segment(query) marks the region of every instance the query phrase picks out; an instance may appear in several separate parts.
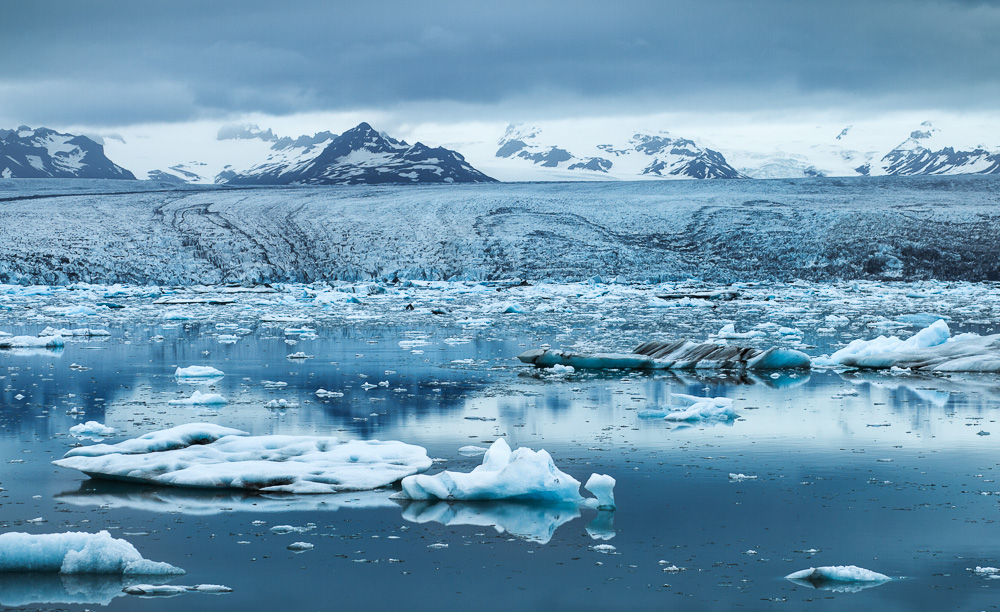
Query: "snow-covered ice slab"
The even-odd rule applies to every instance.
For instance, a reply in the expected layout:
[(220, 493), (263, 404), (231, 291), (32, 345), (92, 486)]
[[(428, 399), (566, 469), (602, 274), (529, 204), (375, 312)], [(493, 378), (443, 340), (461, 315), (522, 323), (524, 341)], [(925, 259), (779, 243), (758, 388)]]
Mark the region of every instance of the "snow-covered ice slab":
[(96, 421), (89, 421), (70, 427), (69, 431), (71, 435), (80, 438), (98, 439), (107, 436), (113, 436), (116, 430)]
[(63, 459), (53, 461), (55, 465), (79, 470), (92, 477), (184, 487), (207, 488), (234, 488), (268, 492), (315, 494), (365, 490), (388, 486), (406, 477), (427, 470), (432, 463), (424, 448), (395, 441), (357, 441), (341, 442), (335, 437), (277, 435), (252, 436), (242, 431), (206, 423), (194, 423), (154, 432), (113, 445), (99, 444), (70, 450)]
[(661, 369), (727, 369), (750, 370), (793, 369), (810, 368), (810, 357), (801, 351), (775, 347), (764, 349), (710, 343), (697, 343), (685, 340), (672, 342), (647, 342), (634, 349), (632, 353), (609, 353), (579, 354), (568, 351), (549, 349), (534, 349), (526, 351), (517, 357), (520, 361), (542, 367), (551, 367), (556, 365), (571, 366), (578, 369), (608, 369), (612, 368), (656, 370)]
[(962, 372), (1000, 372), (1000, 334), (981, 336), (974, 334), (963, 334), (953, 337), (945, 320), (938, 320), (905, 341), (895, 337), (880, 336), (872, 340), (854, 340), (844, 348), (830, 355), (815, 358), (812, 363), (817, 366), (840, 366), (865, 369), (886, 369), (895, 368), (931, 371)]
[(0, 349), (21, 348), (56, 348), (65, 346), (65, 341), (62, 336), (57, 335), (39, 337), (31, 336), (0, 336)]
[(127, 541), (114, 538), (106, 530), (97, 533), (71, 532), (38, 535), (19, 532), (11, 532), (0, 535), (0, 572), (60, 572), (66, 574), (117, 574), (140, 575), (163, 575), (184, 574), (183, 570), (166, 563), (147, 560)]
[(800, 585), (814, 588), (839, 592), (854, 592), (880, 585), (891, 580), (889, 576), (853, 565), (847, 566), (832, 566), (814, 567), (789, 574), (785, 578)]
[(595, 495), (599, 495), (598, 499), (585, 500), (580, 493), (581, 483), (556, 467), (550, 455), (544, 450), (535, 451), (525, 447), (512, 451), (506, 441), (501, 438), (494, 442), (484, 456), (482, 464), (468, 473), (446, 471), (433, 475), (408, 476), (402, 480), (402, 491), (392, 496), (397, 499), (424, 500), (522, 500), (577, 503), (590, 503), (596, 506), (614, 508), (613, 493), (614, 479), (604, 476), (593, 475), (590, 482), (596, 483)]
[(426, 523), (435, 522), (447, 526), (463, 525), (492, 527), (500, 534), (506, 533), (517, 538), (541, 544), (547, 544), (560, 526), (580, 516), (579, 504), (566, 502), (488, 501), (479, 502), (413, 501), (406, 504), (402, 514), (403, 519), (415, 523)]
[(186, 378), (219, 378), (224, 376), (224, 372), (213, 367), (209, 366), (204, 366), (195, 365), (182, 368), (178, 367), (175, 371), (174, 376), (179, 379)]
[(58, 329), (47, 327), (37, 335), (40, 337), (49, 336), (78, 337), (110, 337), (111, 333), (106, 330), (85, 328), (71, 329), (62, 328)]
[(179, 585), (164, 585), (138, 584), (123, 588), (123, 592), (130, 595), (134, 595), (144, 597), (169, 597), (191, 592), (217, 594), (230, 593), (233, 589), (224, 585), (206, 584), (189, 586)]
[(196, 390), (190, 398), (178, 400), (170, 400), (167, 404), (174, 405), (201, 406), (204, 405), (223, 405), (228, 403), (228, 400), (220, 394), (216, 393), (203, 393)]

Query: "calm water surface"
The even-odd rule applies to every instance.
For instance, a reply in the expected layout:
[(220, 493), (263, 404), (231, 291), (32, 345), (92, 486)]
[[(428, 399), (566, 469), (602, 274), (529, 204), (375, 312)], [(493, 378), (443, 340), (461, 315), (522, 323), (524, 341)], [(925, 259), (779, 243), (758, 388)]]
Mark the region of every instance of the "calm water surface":
[[(526, 348), (565, 340), (566, 328), (550, 326), (514, 328), (350, 325), (318, 326), (314, 340), (284, 331), (295, 324), (254, 324), (233, 344), (221, 344), (216, 336), (234, 331), (202, 323), (108, 326), (113, 338), (68, 344), (63, 351), (29, 350), (0, 353), (0, 528), (33, 533), (107, 529), (134, 544), (145, 557), (187, 569), (174, 584), (223, 584), (235, 589), (231, 594), (145, 599), (122, 595), (120, 578), (0, 575), (0, 605), (33, 609), (175, 610), (180, 606), (217, 610), (452, 609), (832, 609), (926, 610), (998, 608), (1000, 585), (966, 569), (1000, 564), (998, 455), (1000, 380), (994, 376), (923, 377), (823, 372), (772, 375), (591, 373), (553, 375), (522, 366), (513, 357)], [(583, 482), (593, 472), (613, 474), (618, 511), (605, 514), (572, 506), (516, 504), (399, 504), (388, 499), (390, 491), (334, 496), (253, 496), (99, 482), (49, 464), (80, 441), (66, 433), (73, 424), (94, 419), (118, 430), (114, 441), (182, 423), (205, 421), (241, 428), (254, 434), (318, 434), (352, 438), (396, 439), (425, 446), (437, 469), (469, 470), (481, 460), (456, 452), (464, 445), (485, 446), (502, 435), (512, 445), (548, 449), (560, 468)], [(671, 405), (670, 393), (733, 397), (740, 418), (728, 424), (686, 426), (640, 417), (640, 411)], [(892, 576), (890, 583), (853, 593), (811, 589), (783, 580), (784, 575), (813, 566), (854, 564)], [(194, 364), (218, 367), (226, 377), (203, 387), (177, 383), (174, 368)], [(209, 410), (167, 405), (197, 389), (222, 393), (230, 403)], [(282, 411), (264, 407), (273, 398), (298, 404)], [(285, 547), (300, 540), (316, 547), (298, 554)], [(43, 326), (26, 324), (8, 331), (36, 334)], [(300, 533), (273, 533), (278, 524), (304, 528)], [(343, 393), (343, 397), (317, 398), (319, 388)], [(286, 359), (297, 350), (312, 358)]]

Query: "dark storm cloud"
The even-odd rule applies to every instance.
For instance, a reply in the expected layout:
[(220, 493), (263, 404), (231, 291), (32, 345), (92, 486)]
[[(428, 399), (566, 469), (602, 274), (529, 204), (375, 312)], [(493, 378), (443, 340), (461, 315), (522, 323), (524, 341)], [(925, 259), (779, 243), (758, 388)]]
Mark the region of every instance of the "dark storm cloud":
[(714, 107), (736, 110), (815, 104), (894, 104), (911, 107), (992, 108), (1000, 85), (1000, 7), (996, 2), (842, 1), (576, 2), (318, 2), (195, 1), (147, 2), (1, 0), (4, 25), (0, 50), (6, 60), (0, 79), (0, 117), (35, 122), (123, 123), (146, 120), (172, 120), (247, 111), (281, 114), (301, 111), (391, 107), (413, 103), (442, 102), (492, 106), (514, 98), (542, 109), (559, 101), (662, 110), (687, 110)]

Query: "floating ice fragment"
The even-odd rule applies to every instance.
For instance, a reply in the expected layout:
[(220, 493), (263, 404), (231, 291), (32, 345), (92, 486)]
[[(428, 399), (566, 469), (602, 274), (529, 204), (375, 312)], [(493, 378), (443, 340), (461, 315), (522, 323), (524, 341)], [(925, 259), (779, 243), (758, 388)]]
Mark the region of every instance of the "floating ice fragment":
[(803, 586), (839, 592), (854, 592), (882, 584), (891, 580), (888, 576), (853, 565), (847, 566), (827, 566), (810, 568), (789, 574), (784, 578)]
[(296, 352), (286, 356), (286, 359), (294, 360), (305, 359), (311, 359), (315, 357), (313, 355), (309, 355), (301, 351)]
[(895, 337), (880, 336), (873, 340), (854, 340), (846, 347), (830, 355), (813, 358), (813, 366), (844, 366), (856, 368), (881, 369), (899, 368), (917, 370), (986, 372), (1000, 372), (1000, 334), (984, 336), (966, 333), (952, 338), (947, 323), (943, 320), (938, 320), (905, 341)]
[(40, 337), (51, 336), (76, 337), (108, 337), (112, 334), (106, 330), (85, 328), (73, 329), (67, 329), (65, 328), (55, 329), (51, 327), (47, 327), (37, 335)]
[(146, 560), (128, 541), (113, 538), (106, 530), (97, 533), (71, 532), (37, 535), (18, 532), (11, 532), (0, 535), (0, 572), (60, 572), (66, 574), (128, 574), (161, 575), (184, 574), (182, 570), (169, 564)]
[(712, 398), (706, 398), (681, 394), (671, 394), (672, 397), (691, 404), (687, 408), (667, 413), (664, 417), (665, 420), (674, 421), (723, 421), (735, 419), (737, 415), (731, 398), (720, 397)]
[(206, 584), (190, 586), (174, 585), (161, 585), (139, 584), (126, 587), (122, 589), (123, 593), (144, 597), (168, 597), (190, 592), (195, 592), (217, 594), (233, 592), (232, 588), (222, 585)]
[(0, 349), (21, 348), (56, 348), (65, 346), (65, 341), (62, 336), (57, 335), (39, 337), (31, 336), (0, 336)]
[(342, 392), (330, 391), (320, 388), (315, 393), (316, 396), (321, 398), (342, 397), (345, 395)]
[(732, 482), (739, 482), (749, 480), (756, 480), (758, 477), (755, 475), (748, 475), (740, 473), (729, 473), (729, 480)]
[(223, 405), (228, 403), (228, 400), (218, 393), (203, 393), (196, 390), (189, 399), (173, 400), (167, 402), (171, 405), (186, 405), (190, 406), (211, 405)]
[[(547, 452), (543, 450), (535, 451), (525, 447), (512, 451), (504, 439), (500, 438), (494, 442), (484, 456), (482, 464), (468, 473), (446, 471), (433, 475), (420, 475), (410, 476), (402, 480), (402, 491), (392, 497), (399, 499), (428, 500), (494, 500), (501, 499), (522, 500), (584, 502), (578, 481), (558, 469)], [(596, 483), (603, 499), (613, 502), (608, 480), (598, 479)], [(613, 488), (613, 478), (610, 484)]]
[(488, 448), (477, 446), (471, 445), (467, 445), (462, 447), (458, 449), (458, 453), (467, 456), (477, 456), (485, 454), (488, 450)]
[(268, 401), (265, 405), (265, 408), (272, 409), (281, 409), (298, 407), (298, 404), (294, 402), (290, 402), (285, 399), (277, 399)]
[(185, 368), (178, 367), (174, 374), (176, 378), (215, 378), (225, 376), (224, 372), (213, 367), (193, 365)]
[(194, 423), (155, 432), (113, 445), (99, 444), (70, 450), (63, 459), (54, 461), (54, 465), (80, 470), (91, 477), (197, 488), (239, 488), (257, 491), (314, 494), (373, 489), (390, 485), (402, 478), (429, 469), (431, 461), (422, 447), (394, 441), (358, 441), (342, 442), (333, 437), (276, 435), (250, 436), (245, 432), (206, 423)]
[(735, 331), (735, 324), (728, 324), (719, 330), (717, 336), (722, 339), (747, 339), (767, 336), (765, 332), (757, 330), (739, 333)]
[(95, 421), (90, 421), (70, 427), (69, 431), (72, 435), (78, 438), (98, 438), (106, 436), (111, 436), (115, 434), (115, 429)]
[(307, 551), (313, 549), (314, 545), (310, 543), (304, 542), (295, 542), (285, 547), (289, 550), (299, 553)]
[(600, 475), (595, 473), (591, 475), (584, 487), (587, 490), (594, 494), (597, 499), (597, 510), (616, 510), (613, 491), (617, 481), (612, 477), (608, 475)]

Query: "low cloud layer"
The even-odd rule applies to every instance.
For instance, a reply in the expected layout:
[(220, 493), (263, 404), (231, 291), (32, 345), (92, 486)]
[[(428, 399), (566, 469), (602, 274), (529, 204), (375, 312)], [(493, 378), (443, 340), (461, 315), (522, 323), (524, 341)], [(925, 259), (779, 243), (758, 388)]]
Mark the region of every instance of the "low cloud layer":
[(462, 2), (392, 2), (380, 3), (176, 1), (161, 3), (70, 0), (14, 3), (4, 9), (5, 23), (0, 49), (7, 61), (0, 77), (0, 123), (122, 125), (143, 122), (181, 121), (246, 113), (284, 114), (362, 109), (461, 107), (497, 117), (527, 108), (552, 117), (583, 112), (648, 112), (716, 109), (743, 112), (765, 109), (849, 107), (887, 109), (925, 108), (990, 110), (1000, 98), (1000, 7), (994, 2), (938, 1), (834, 2), (720, 0), (705, 2), (500, 2), (490, 5)]

